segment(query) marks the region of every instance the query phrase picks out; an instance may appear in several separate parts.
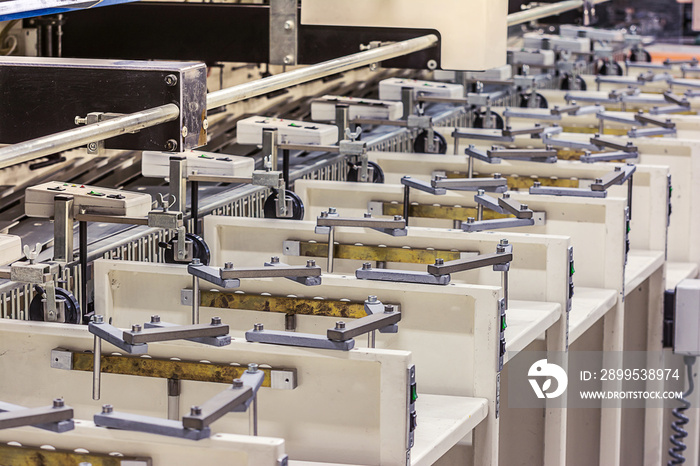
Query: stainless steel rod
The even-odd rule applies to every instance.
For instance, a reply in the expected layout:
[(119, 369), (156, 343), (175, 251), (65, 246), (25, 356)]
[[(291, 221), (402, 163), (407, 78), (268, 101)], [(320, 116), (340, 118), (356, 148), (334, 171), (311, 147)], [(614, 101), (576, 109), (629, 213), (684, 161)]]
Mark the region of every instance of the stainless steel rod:
[(117, 136), (153, 126), (176, 119), (179, 115), (179, 107), (173, 103), (126, 115), (109, 120), (57, 133), (8, 146), (0, 149), (0, 169), (16, 164), (75, 148), (93, 142)]
[(207, 94), (207, 109), (211, 109), (292, 86), (389, 59), (405, 55), (432, 47), (439, 43), (436, 35), (430, 34), (346, 56), (261, 79), (213, 92)]
[[(508, 26), (512, 26), (547, 17), (556, 15), (582, 7), (586, 3), (582, 0), (566, 0), (554, 4), (537, 7), (525, 10), (508, 15)], [(596, 0), (592, 3), (597, 4), (606, 2), (609, 0)]]

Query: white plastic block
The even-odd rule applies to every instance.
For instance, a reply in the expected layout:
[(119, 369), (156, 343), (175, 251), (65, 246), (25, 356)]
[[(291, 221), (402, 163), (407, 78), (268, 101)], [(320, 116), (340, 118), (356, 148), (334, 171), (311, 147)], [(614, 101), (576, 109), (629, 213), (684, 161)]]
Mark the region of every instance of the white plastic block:
[(379, 85), (379, 96), (381, 100), (386, 100), (401, 101), (401, 88), (412, 88), (416, 97), (419, 93), (428, 96), (454, 98), (460, 98), (464, 97), (464, 89), (463, 85), (431, 81), (427, 81), (399, 78), (394, 77), (381, 81)]
[(576, 37), (566, 37), (553, 35), (534, 33), (526, 33), (523, 37), (523, 47), (526, 48), (539, 49), (543, 48), (543, 42), (548, 41), (549, 43), (549, 49), (556, 50), (564, 50), (572, 52), (587, 53), (591, 51), (591, 43), (589, 39)]
[(675, 314), (674, 325), (675, 329), (674, 344), (674, 352), (677, 354), (700, 356), (700, 280), (694, 279), (687, 279), (680, 282), (676, 287), (675, 306)]
[(242, 144), (261, 145), (263, 129), (278, 129), (278, 143), (297, 144), (331, 145), (336, 144), (338, 140), (338, 130), (336, 126), (311, 123), (306, 122), (261, 116), (253, 116), (237, 122), (237, 143)]
[(618, 42), (623, 42), (625, 39), (625, 34), (618, 30), (614, 30), (600, 29), (589, 27), (569, 25), (560, 25), (560, 34), (564, 37), (582, 37), (582, 36), (591, 40)]
[(186, 157), (186, 175), (193, 175), (243, 177), (250, 177), (255, 167), (255, 161), (249, 157), (238, 156), (193, 150), (187, 152), (175, 154), (171, 152), (149, 151), (144, 151), (142, 157), (142, 173), (144, 177), (169, 178), (170, 157), (176, 155)]
[(531, 49), (521, 49), (508, 52), (512, 57), (510, 62), (515, 65), (546, 66), (553, 66), (555, 62), (555, 54), (553, 50)]
[(23, 256), (21, 240), (19, 236), (3, 234), (0, 234), (0, 265), (6, 265), (18, 260)]
[(311, 102), (311, 118), (315, 121), (335, 121), (335, 108), (337, 104), (349, 105), (348, 113), (351, 120), (359, 118), (390, 120), (397, 120), (401, 118), (403, 114), (403, 106), (402, 102), (372, 99), (364, 99), (349, 97), (327, 95), (315, 100)]
[(58, 195), (69, 195), (74, 197), (74, 214), (84, 209), (87, 213), (105, 215), (143, 217), (151, 210), (152, 200), (150, 195), (145, 193), (138, 193), (120, 190), (54, 181), (27, 188), (25, 192), (25, 214), (30, 217), (50, 218), (54, 216), (54, 198)]

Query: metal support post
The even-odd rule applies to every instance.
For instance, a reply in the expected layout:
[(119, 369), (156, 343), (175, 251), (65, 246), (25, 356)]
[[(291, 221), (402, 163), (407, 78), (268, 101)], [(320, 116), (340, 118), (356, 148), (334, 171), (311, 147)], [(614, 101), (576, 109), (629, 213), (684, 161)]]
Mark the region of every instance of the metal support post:
[(184, 213), (186, 208), (186, 177), (187, 163), (185, 157), (174, 156), (170, 157), (169, 183), (170, 189), (169, 191), (171, 200), (174, 199), (174, 205), (169, 207), (176, 211)]
[(54, 197), (54, 261), (66, 263), (72, 262), (73, 258), (73, 228), (74, 224), (73, 211), (74, 201), (73, 196), (69, 196), (59, 195)]

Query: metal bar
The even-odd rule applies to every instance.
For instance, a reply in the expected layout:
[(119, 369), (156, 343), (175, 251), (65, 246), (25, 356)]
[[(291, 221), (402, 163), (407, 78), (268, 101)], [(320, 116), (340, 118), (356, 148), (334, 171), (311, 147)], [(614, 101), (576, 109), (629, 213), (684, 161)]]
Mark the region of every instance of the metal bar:
[(441, 265), (432, 264), (427, 267), (427, 271), (432, 274), (438, 275), (442, 275), (465, 271), (471, 270), (488, 266), (508, 263), (512, 261), (513, 255), (509, 253), (495, 253), (491, 254), (486, 254), (477, 256), (473, 258), (463, 259), (448, 262)]
[(178, 106), (173, 103), (164, 105), (93, 124), (80, 127), (8, 146), (0, 149), (0, 168), (6, 167), (75, 148), (88, 143), (113, 137), (139, 130), (177, 119), (180, 112)]
[(398, 323), (401, 319), (401, 313), (397, 312), (385, 312), (383, 313), (373, 314), (346, 324), (342, 327), (338, 327), (327, 330), (327, 338), (334, 341), (347, 341), (362, 334), (383, 328), (390, 325)]
[(284, 88), (343, 72), (429, 48), (438, 44), (438, 38), (435, 34), (428, 35), (380, 47), (283, 73), (218, 91), (209, 93), (207, 97), (207, 110), (268, 93)]
[(405, 228), (406, 224), (405, 220), (392, 220), (377, 218), (350, 218), (328, 217), (317, 217), (317, 226), (336, 227), (348, 227), (371, 228), (379, 228), (396, 229)]
[(209, 336), (213, 337), (227, 335), (230, 327), (226, 324), (199, 324), (195, 325), (189, 325), (174, 327), (151, 328), (138, 331), (123, 331), (123, 340), (128, 344), (133, 345), (154, 342), (167, 341)]
[(211, 433), (209, 428), (205, 428), (201, 430), (184, 428), (182, 422), (141, 415), (111, 411), (111, 405), (103, 406), (103, 413), (94, 415), (93, 420), (96, 425), (100, 427), (168, 436), (193, 440), (200, 440), (209, 437)]
[(198, 413), (194, 413), (195, 407), (189, 415), (183, 416), (183, 424), (184, 428), (201, 430), (209, 426), (215, 421), (232, 411), (233, 409), (251, 399), (254, 395), (254, 391), (250, 386), (242, 386), (238, 387), (232, 387), (219, 393), (198, 407)]
[(328, 146), (321, 145), (307, 144), (291, 144), (281, 143), (277, 145), (278, 149), (285, 150), (285, 151), (294, 150), (309, 152), (324, 152), (339, 153), (339, 146), (332, 145)]
[(247, 278), (265, 278), (288, 277), (316, 277), (321, 276), (321, 268), (317, 266), (282, 266), (278, 267), (247, 268), (235, 269), (220, 269), (220, 275), (221, 279), (225, 280)]
[(73, 246), (74, 242), (73, 235), (73, 210), (74, 200), (72, 196), (59, 195), (54, 197), (54, 261), (69, 263), (73, 261)]
[(115, 216), (99, 214), (79, 213), (75, 215), (75, 219), (81, 222), (90, 222), (109, 223), (118, 224), (141, 225), (148, 226), (148, 217), (137, 217)]
[(191, 216), (193, 223), (193, 233), (197, 235), (201, 235), (200, 227), (199, 222), (199, 181), (190, 181), (191, 193)]
[[(538, 7), (514, 13), (508, 15), (508, 26), (513, 26), (563, 13), (583, 7), (585, 2), (582, 0), (569, 0), (565, 1), (562, 1), (555, 4)], [(609, 0), (593, 0), (594, 5), (595, 4), (603, 3)]]
[(53, 423), (73, 419), (73, 408), (66, 406), (56, 407), (52, 406), (47, 407), (29, 408), (22, 410), (0, 413), (0, 430), (4, 429), (42, 424)]
[(88, 314), (88, 298), (87, 294), (88, 272), (88, 223), (85, 221), (79, 221), (79, 251), (80, 273), (81, 273), (80, 280), (81, 287), (80, 292), (82, 310), (82, 314), (84, 315)]

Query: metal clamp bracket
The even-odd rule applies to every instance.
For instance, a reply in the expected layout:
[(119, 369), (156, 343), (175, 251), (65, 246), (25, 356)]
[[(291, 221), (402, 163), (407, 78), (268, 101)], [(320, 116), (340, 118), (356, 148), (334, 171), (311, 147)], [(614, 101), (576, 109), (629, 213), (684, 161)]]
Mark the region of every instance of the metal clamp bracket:
[(52, 406), (33, 408), (28, 408), (0, 401), (0, 430), (19, 427), (30, 426), (58, 433), (66, 432), (74, 429), (74, 423), (73, 419), (74, 413), (72, 408), (65, 405), (63, 399), (53, 399)]
[[(199, 264), (192, 264), (188, 265), (188, 273), (197, 277), (224, 288), (235, 288), (240, 286), (240, 279), (257, 278), (287, 278), (299, 282), (308, 286), (320, 285), (321, 268), (310, 262), (305, 266), (290, 266), (282, 263), (276, 264), (273, 260), (261, 268), (246, 268), (234, 269), (232, 263), (227, 263), (224, 268), (216, 268)], [(311, 278), (313, 280), (298, 280), (301, 279)]]

